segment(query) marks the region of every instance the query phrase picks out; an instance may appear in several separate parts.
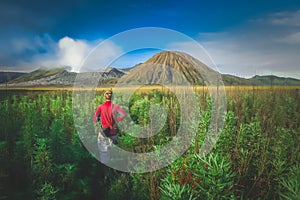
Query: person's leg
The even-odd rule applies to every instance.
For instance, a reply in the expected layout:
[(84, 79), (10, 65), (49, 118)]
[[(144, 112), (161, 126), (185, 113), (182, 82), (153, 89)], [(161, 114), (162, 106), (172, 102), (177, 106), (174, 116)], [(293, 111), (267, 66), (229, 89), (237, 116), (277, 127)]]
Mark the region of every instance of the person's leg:
[(118, 135), (113, 135), (115, 136), (110, 136), (110, 137), (112, 144), (116, 144), (114, 145), (118, 144), (117, 138), (118, 140)]
[(117, 143), (118, 145), (118, 140), (117, 142), (118, 136), (118, 130), (115, 126), (111, 131), (111, 135), (110, 138), (112, 141), (112, 143), (116, 145)]
[(98, 146), (100, 153), (100, 161), (105, 164), (109, 162), (110, 158), (110, 150), (111, 142), (109, 138), (104, 136), (100, 133), (98, 135)]

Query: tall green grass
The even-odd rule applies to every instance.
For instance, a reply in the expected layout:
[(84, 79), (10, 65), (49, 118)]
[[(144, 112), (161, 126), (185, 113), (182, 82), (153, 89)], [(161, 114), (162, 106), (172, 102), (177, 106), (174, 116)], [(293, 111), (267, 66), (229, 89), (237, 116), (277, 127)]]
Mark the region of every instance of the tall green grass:
[[(169, 166), (156, 171), (142, 174), (124, 173), (108, 168), (97, 161), (84, 147), (79, 137), (73, 121), (72, 93), (67, 91), (48, 92), (32, 95), (19, 95), (10, 96), (1, 101), (0, 106), (0, 199), (128, 199), (195, 199), (297, 199), (300, 195), (299, 185), (300, 175), (299, 161), (300, 149), (300, 108), (299, 93), (297, 89), (286, 90), (282, 89), (258, 90), (249, 90), (227, 93), (227, 109), (225, 123), (217, 143), (211, 152), (204, 156), (198, 154), (199, 150), (207, 133), (211, 118), (211, 97), (205, 92), (201, 91), (196, 95), (201, 106), (198, 110), (201, 114), (196, 135), (191, 146), (182, 156)], [(138, 153), (152, 151), (162, 147), (175, 137), (181, 122), (181, 114), (179, 102), (172, 93), (155, 90), (145, 93), (136, 93), (130, 98), (129, 107), (125, 109), (133, 120), (122, 133), (119, 142), (119, 146), (126, 150)], [(128, 135), (125, 131), (137, 131), (139, 126), (146, 126), (150, 121), (149, 110), (151, 104), (161, 104), (167, 113), (167, 121), (158, 134), (150, 138), (140, 139)], [(92, 120), (93, 110), (81, 110), (80, 120), (85, 121)], [(94, 109), (104, 100), (100, 91), (95, 98), (95, 102), (84, 102)], [(122, 97), (116, 95), (115, 102), (123, 106)], [(81, 127), (79, 128), (97, 134), (97, 130), (90, 130)]]

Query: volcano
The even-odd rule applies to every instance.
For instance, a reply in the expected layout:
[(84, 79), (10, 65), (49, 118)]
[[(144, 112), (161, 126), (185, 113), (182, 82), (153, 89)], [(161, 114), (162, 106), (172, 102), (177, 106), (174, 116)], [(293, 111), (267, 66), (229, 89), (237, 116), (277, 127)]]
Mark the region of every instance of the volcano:
[(133, 69), (127, 74), (122, 77), (118, 82), (124, 84), (143, 84), (147, 85), (164, 84), (168, 84), (185, 85), (189, 84), (193, 85), (212, 84), (218, 84), (217, 81), (222, 78), (219, 73), (213, 70), (203, 63), (191, 56), (185, 53), (176, 51), (166, 51), (164, 52), (158, 53), (153, 56), (145, 62), (139, 65)]

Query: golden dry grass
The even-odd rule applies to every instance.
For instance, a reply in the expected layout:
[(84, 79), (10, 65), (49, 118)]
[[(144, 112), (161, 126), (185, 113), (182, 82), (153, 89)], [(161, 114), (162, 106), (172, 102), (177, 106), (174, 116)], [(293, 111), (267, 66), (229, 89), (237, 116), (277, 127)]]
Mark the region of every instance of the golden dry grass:
[[(128, 87), (122, 87), (106, 86), (102, 86), (104, 87), (91, 88), (85, 87), (81, 88), (67, 87), (10, 87), (6, 88), (4, 87), (0, 87), (0, 90), (15, 90), (42, 91), (47, 91), (56, 90), (61, 91), (66, 90), (64, 91), (83, 90), (91, 90), (102, 91), (108, 89), (112, 89), (116, 91), (122, 91), (131, 90), (135, 88), (130, 86)], [(300, 89), (300, 86), (225, 86), (223, 87), (219, 87), (219, 89), (225, 89), (223, 90), (230, 91), (241, 91), (262, 90), (287, 90)], [(152, 85), (150, 86), (144, 86), (138, 87), (138, 91), (142, 92), (146, 92), (154, 90), (165, 90), (168, 88), (162, 86), (156, 85)], [(203, 91), (203, 90), (207, 91), (209, 87), (205, 86), (192, 86), (192, 89), (196, 91)], [(175, 86), (176, 89), (186, 88), (189, 86)], [(217, 87), (210, 87), (210, 89), (218, 89)]]

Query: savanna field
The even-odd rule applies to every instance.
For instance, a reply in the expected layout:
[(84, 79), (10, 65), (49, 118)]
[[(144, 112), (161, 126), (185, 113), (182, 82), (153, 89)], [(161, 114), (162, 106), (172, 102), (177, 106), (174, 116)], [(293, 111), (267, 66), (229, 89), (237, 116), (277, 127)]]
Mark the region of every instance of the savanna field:
[[(252, 87), (232, 86), (226, 88), (227, 110), (223, 128), (216, 144), (210, 153), (204, 156), (198, 153), (210, 125), (212, 100), (209, 93), (203, 88), (195, 89), (201, 115), (199, 119), (197, 132), (191, 146), (183, 155), (170, 165), (156, 171), (144, 173), (128, 173), (115, 170), (102, 164), (90, 154), (82, 143), (74, 124), (72, 101), (72, 90), (2, 90), (0, 101), (0, 199), (152, 199), (285, 199), (300, 199), (300, 96), (299, 87)], [(174, 94), (164, 90), (151, 88), (137, 91), (130, 98), (129, 106), (125, 106), (121, 96), (116, 95), (114, 102), (123, 107), (131, 118), (134, 123), (128, 123), (127, 131), (135, 132), (137, 126), (146, 126), (150, 120), (149, 111), (151, 104), (160, 104), (165, 108), (167, 115), (166, 123), (155, 136), (147, 139), (135, 138), (122, 131), (118, 144), (120, 148), (137, 153), (151, 151), (164, 145), (174, 137), (180, 125), (181, 112), (179, 103)], [(91, 110), (80, 110), (82, 120), (92, 120), (95, 108), (104, 101), (103, 90), (99, 89), (96, 94), (94, 102), (84, 102), (90, 104)], [(84, 127), (80, 128), (97, 135), (97, 125), (93, 130)]]

